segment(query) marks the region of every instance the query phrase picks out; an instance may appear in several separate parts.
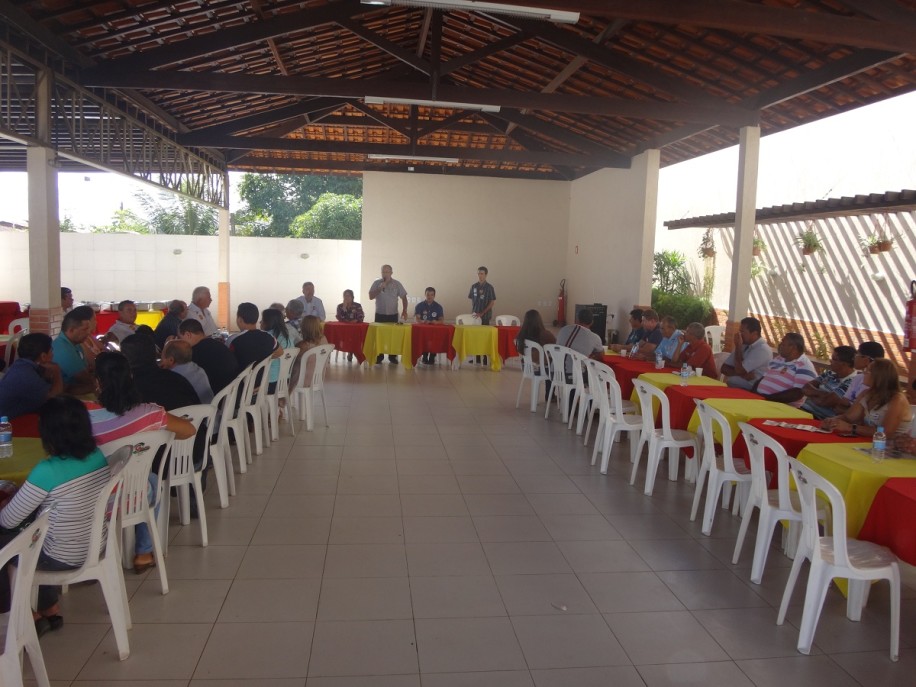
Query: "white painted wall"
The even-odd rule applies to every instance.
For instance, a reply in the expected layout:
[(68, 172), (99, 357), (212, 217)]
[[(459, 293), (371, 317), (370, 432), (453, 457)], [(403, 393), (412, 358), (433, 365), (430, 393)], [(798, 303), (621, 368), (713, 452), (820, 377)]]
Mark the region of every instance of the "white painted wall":
[(423, 298), (424, 287), (434, 286), (448, 319), (470, 311), (469, 287), (477, 278), (477, 266), (486, 265), (497, 296), (496, 314), (513, 314), (520, 317), (530, 308), (539, 309), (547, 325), (556, 318), (556, 299), (559, 283), (564, 276), (570, 204), (570, 184), (563, 182), (380, 173), (365, 173), (364, 180), (362, 271), (363, 291), (360, 295), (369, 320), (374, 317), (374, 305), (367, 297), (368, 288), (379, 275), (381, 264), (392, 264), (395, 278), (403, 283), (409, 295), (411, 316), (414, 303)]
[[(111, 234), (86, 234), (64, 233), (61, 237), (61, 282), (71, 288), (78, 301), (115, 301), (126, 299), (149, 301), (167, 301), (175, 298), (190, 299), (193, 288), (199, 285), (208, 285), (215, 299), (217, 295), (217, 237)], [(331, 312), (341, 300), (343, 289), (350, 288), (360, 292), (360, 242), (304, 239), (231, 237), (230, 242), (230, 272), (232, 306), (246, 300), (265, 308), (275, 301), (285, 302), (301, 294), (302, 282), (309, 280), (316, 284), (316, 292)], [(28, 233), (18, 231), (2, 231), (0, 235), (0, 300), (29, 301)], [(215, 301), (211, 311), (216, 312), (218, 305)]]

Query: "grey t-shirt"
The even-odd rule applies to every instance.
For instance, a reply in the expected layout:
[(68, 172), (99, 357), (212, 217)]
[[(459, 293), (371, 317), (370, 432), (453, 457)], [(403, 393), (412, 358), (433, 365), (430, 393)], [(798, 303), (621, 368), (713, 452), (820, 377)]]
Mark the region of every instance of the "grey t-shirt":
[[(401, 283), (395, 279), (391, 279), (388, 283), (378, 294), (375, 299), (376, 307), (376, 313), (382, 315), (396, 315), (400, 313), (400, 309), (398, 303), (399, 298), (406, 297), (407, 293), (405, 289)], [(371, 289), (375, 289), (381, 286), (383, 279), (378, 279), (373, 282)]]

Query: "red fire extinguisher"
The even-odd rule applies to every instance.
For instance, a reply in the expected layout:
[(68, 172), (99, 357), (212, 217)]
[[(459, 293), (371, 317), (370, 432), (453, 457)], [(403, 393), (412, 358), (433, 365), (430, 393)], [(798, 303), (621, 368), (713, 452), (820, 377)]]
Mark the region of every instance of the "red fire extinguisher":
[(906, 305), (903, 345), (904, 352), (908, 352), (912, 353), (916, 352), (916, 280), (912, 280), (910, 286), (911, 291), (910, 298)]
[(564, 327), (566, 324), (565, 310), (566, 306), (565, 302), (566, 300), (566, 290), (565, 288), (566, 280), (562, 278), (560, 285), (557, 302), (558, 302), (557, 319), (553, 322), (554, 326)]

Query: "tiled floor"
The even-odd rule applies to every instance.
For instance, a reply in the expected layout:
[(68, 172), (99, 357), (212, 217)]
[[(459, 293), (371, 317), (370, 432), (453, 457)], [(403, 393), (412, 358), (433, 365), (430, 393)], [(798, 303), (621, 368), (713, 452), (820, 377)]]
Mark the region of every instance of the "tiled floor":
[(201, 549), (196, 525), (173, 528), (168, 564), (171, 592), (161, 597), (156, 573), (127, 577), (134, 623), (130, 659), (119, 663), (98, 587), (75, 587), (65, 599), (65, 628), (42, 639), (47, 666), (55, 685), (394, 687), (515, 687), (669, 685), (779, 686), (913, 685), (916, 665), (916, 578), (911, 567), (905, 573), (900, 662), (889, 662), (887, 590), (877, 586), (861, 623), (847, 622), (840, 594), (830, 592), (811, 657), (795, 650), (802, 592), (797, 593), (785, 627), (774, 625), (789, 562), (772, 551), (761, 587), (748, 582), (753, 541), (748, 541), (739, 567), (729, 564), (739, 521), (719, 510), (711, 539), (688, 520), (693, 486), (659, 479), (652, 499), (629, 485), (626, 445), (616, 449), (607, 477), (588, 464), (589, 450), (556, 419), (514, 408), (519, 372), (389, 367), (360, 369), (338, 363), (329, 368), (330, 427), (284, 438), (263, 453), (238, 481), (239, 494), (223, 512), (213, 506), (215, 487), (209, 492), (210, 547)]

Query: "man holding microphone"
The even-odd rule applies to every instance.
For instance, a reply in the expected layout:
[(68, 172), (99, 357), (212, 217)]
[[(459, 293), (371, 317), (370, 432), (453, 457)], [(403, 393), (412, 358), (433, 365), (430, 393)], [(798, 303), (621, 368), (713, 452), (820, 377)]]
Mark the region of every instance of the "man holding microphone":
[[(402, 301), (401, 317), (406, 321), (408, 305), (406, 290), (400, 282), (392, 278), (392, 267), (386, 264), (381, 267), (381, 278), (374, 281), (369, 291), (369, 298), (376, 301), (375, 323), (398, 323), (398, 298)], [(396, 355), (389, 355), (389, 364), (397, 364), (398, 360)], [(381, 364), (384, 355), (378, 355), (376, 364)]]

